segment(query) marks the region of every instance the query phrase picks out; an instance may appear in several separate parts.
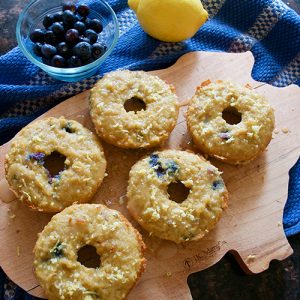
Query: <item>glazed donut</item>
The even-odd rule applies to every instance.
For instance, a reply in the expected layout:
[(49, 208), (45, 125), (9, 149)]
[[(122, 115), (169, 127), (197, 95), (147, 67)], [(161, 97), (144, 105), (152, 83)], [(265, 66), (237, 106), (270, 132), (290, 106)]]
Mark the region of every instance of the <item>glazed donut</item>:
[[(54, 216), (39, 235), (34, 250), (34, 264), (36, 276), (49, 299), (69, 299), (76, 300), (109, 299), (119, 300), (124, 299), (144, 271), (145, 261), (143, 255), (145, 247), (140, 235), (121, 213), (99, 204), (81, 204), (71, 206)], [(93, 246), (100, 257), (100, 266), (96, 268), (89, 268), (77, 261), (79, 249), (87, 245)]]
[[(225, 82), (219, 81), (215, 83), (205, 82), (204, 86), (200, 86), (191, 100), (187, 113), (187, 124), (195, 145), (202, 151), (207, 154), (230, 164), (239, 164), (246, 163), (252, 160), (265, 150), (272, 137), (272, 132), (274, 128), (274, 111), (264, 97), (256, 93), (248, 86), (241, 86), (231, 82)], [(238, 119), (233, 122), (231, 121), (227, 122), (224, 118), (226, 113), (233, 115)]]
[[(106, 75), (95, 85), (90, 94), (90, 112), (97, 134), (105, 141), (119, 147), (126, 148), (144, 148), (153, 147), (165, 141), (176, 124), (179, 107), (176, 96), (174, 92), (174, 88), (166, 83), (158, 77), (146, 73), (142, 71), (131, 71), (126, 70), (112, 72)], [(145, 105), (145, 108), (138, 111), (126, 111), (124, 105), (134, 99)]]
[[(89, 201), (93, 196), (100, 185), (105, 175), (106, 163), (102, 146), (95, 135), (76, 121), (63, 118), (54, 118), (49, 118), (37, 121), (27, 126), (18, 133), (12, 142), (9, 152), (6, 156), (5, 165), (6, 178), (10, 187), (19, 199), (34, 209), (46, 212), (58, 212), (75, 202), (82, 203)], [(54, 154), (55, 160), (62, 159), (63, 169), (56, 174), (52, 174), (46, 166), (47, 158)]]
[[(134, 218), (142, 227), (150, 233), (162, 239), (173, 241), (177, 243), (201, 239), (216, 224), (227, 205), (228, 194), (223, 181), (217, 168), (212, 165), (203, 158), (195, 154), (189, 152), (176, 150), (165, 150), (167, 151), (157, 152), (137, 162), (132, 168), (129, 175), (129, 183), (127, 191), (127, 196), (128, 200), (127, 207)], [(186, 199), (181, 203), (170, 200), (168, 192), (168, 187), (170, 183), (179, 181), (186, 186), (190, 190)]]

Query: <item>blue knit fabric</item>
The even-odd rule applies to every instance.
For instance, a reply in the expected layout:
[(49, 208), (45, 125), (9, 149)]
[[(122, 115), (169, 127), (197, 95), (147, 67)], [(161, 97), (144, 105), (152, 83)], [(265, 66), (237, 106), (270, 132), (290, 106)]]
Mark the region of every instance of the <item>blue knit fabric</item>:
[[(65, 83), (53, 79), (32, 64), (24, 57), (19, 48), (14, 49), (0, 58), (0, 143), (4, 143), (14, 136), (20, 129), (39, 115), (63, 100), (89, 88), (105, 73), (119, 68), (135, 70), (150, 70), (167, 67), (172, 64), (183, 54), (192, 51), (198, 50), (236, 52), (252, 51), (255, 58), (255, 63), (252, 73), (254, 80), (266, 82), (275, 86), (282, 87), (293, 83), (300, 86), (300, 17), (279, 0), (249, 0), (245, 1), (227, 0), (206, 0), (202, 1), (210, 16), (210, 20), (206, 23), (192, 39), (178, 43), (166, 43), (158, 41), (145, 34), (139, 25), (133, 12), (128, 8), (126, 0), (108, 0), (117, 15), (120, 27), (120, 39), (115, 49), (102, 66), (98, 74), (86, 80), (75, 83)], [(290, 170), (289, 194), (284, 213), (284, 226), (287, 236), (300, 232), (300, 161)], [(0, 299), (32, 299), (24, 294), (11, 283), (4, 279), (4, 274), (0, 274)], [(92, 6), (97, 5), (95, 1), (90, 1)]]

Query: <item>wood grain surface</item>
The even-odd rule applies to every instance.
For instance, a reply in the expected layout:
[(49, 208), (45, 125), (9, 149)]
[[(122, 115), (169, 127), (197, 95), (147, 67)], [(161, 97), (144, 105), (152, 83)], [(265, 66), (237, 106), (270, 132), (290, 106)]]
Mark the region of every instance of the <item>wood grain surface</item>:
[[(212, 160), (215, 165), (224, 172), (223, 177), (230, 193), (229, 207), (214, 230), (200, 241), (179, 245), (148, 236), (132, 219), (125, 208), (126, 204), (119, 201), (125, 195), (129, 171), (133, 163), (142, 156), (150, 152), (139, 150), (123, 150), (104, 143), (105, 152), (108, 162), (108, 174), (93, 201), (103, 203), (110, 207), (120, 210), (142, 233), (148, 249), (146, 255), (148, 262), (146, 271), (128, 298), (132, 299), (192, 299), (186, 281), (189, 274), (206, 268), (218, 262), (226, 252), (231, 251), (246, 272), (257, 273), (267, 269), (270, 261), (274, 259), (281, 260), (293, 253), (284, 234), (281, 221), (288, 190), (288, 171), (297, 161), (300, 151), (300, 138), (297, 126), (300, 121), (300, 110), (296, 103), (300, 95), (298, 87), (294, 86), (279, 89), (253, 80), (250, 75), (254, 61), (251, 52), (239, 54), (195, 52), (184, 55), (173, 67), (152, 72), (175, 86), (181, 103), (192, 96), (197, 85), (207, 79), (230, 79), (244, 84), (249, 83), (259, 92), (265, 95), (275, 109), (277, 133), (265, 153), (248, 165), (235, 167)], [(38, 234), (52, 216), (31, 211), (11, 196), (4, 178), (4, 156), (9, 148), (10, 142), (0, 147), (0, 199), (0, 227), (1, 249), (0, 265), (12, 280), (33, 295), (42, 297), (43, 293), (34, 276), (32, 265), (32, 250)], [(87, 107), (88, 91), (64, 101), (39, 118), (62, 115), (75, 120), (92, 129)], [(183, 106), (176, 126), (164, 148), (190, 149), (194, 150), (190, 137), (186, 130), (184, 114), (186, 107)]]

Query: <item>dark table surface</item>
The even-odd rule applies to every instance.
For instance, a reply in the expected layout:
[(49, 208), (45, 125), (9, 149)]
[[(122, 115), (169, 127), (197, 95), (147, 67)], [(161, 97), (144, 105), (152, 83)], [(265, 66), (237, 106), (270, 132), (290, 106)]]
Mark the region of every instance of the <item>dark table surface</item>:
[[(231, 254), (226, 254), (222, 260), (212, 267), (199, 273), (192, 274), (188, 279), (188, 283), (190, 287), (193, 299), (251, 299), (300, 299), (300, 235), (288, 238), (291, 245), (294, 250), (294, 254), (287, 259), (281, 262), (275, 261), (271, 263), (268, 270), (258, 275), (245, 275)], [(18, 16), (27, 1), (19, 0), (0, 0), (0, 55), (4, 54), (11, 49), (16, 46), (15, 33), (15, 28)], [(300, 14), (300, 0), (283, 1)]]

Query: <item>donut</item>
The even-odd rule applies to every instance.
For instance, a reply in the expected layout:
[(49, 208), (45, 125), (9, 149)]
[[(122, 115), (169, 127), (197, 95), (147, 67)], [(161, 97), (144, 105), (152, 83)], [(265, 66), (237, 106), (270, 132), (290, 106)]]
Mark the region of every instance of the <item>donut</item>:
[[(166, 151), (156, 152), (144, 158), (136, 163), (132, 168), (129, 175), (129, 182), (127, 192), (127, 207), (135, 220), (147, 231), (152, 235), (178, 243), (198, 240), (208, 233), (218, 221), (222, 212), (227, 206), (228, 192), (217, 168), (212, 165), (202, 157), (186, 151), (174, 150), (164, 150)], [(171, 200), (168, 191), (169, 184), (177, 182), (181, 182), (189, 191), (186, 199), (181, 204)]]
[[(145, 263), (144, 253), (145, 247), (140, 234), (133, 227), (122, 214), (101, 204), (75, 204), (56, 214), (40, 233), (34, 249), (34, 265), (36, 277), (50, 300), (63, 299), (81, 300), (104, 299), (124, 299), (144, 271)], [(78, 251), (86, 245), (93, 246), (100, 257), (99, 267), (93, 268), (87, 267), (78, 261)]]
[[(5, 170), (6, 178), (11, 189), (19, 199), (33, 209), (45, 212), (58, 212), (75, 202), (82, 203), (89, 201), (93, 196), (100, 185), (105, 175), (106, 163), (102, 147), (96, 136), (90, 131), (74, 120), (68, 120), (63, 117), (59, 118), (50, 117), (35, 122), (25, 127), (17, 134), (12, 143), (5, 160)], [(50, 170), (48, 164), (53, 167), (54, 165), (54, 170)]]
[(262, 96), (253, 91), (249, 85), (243, 86), (227, 81), (219, 81), (215, 83), (209, 81), (197, 88), (195, 95), (192, 97), (187, 113), (187, 125), (195, 146), (205, 153), (227, 163), (234, 164), (241, 164), (246, 163), (252, 160), (265, 150), (271, 139), (275, 121), (274, 112), (266, 99)]
[[(146, 148), (153, 147), (165, 141), (176, 124), (179, 108), (176, 95), (173, 86), (169, 85), (159, 78), (142, 71), (132, 71), (125, 70), (108, 73), (92, 88), (89, 100), (90, 114), (97, 133), (103, 140), (109, 143), (122, 148)], [(134, 106), (130, 105), (128, 110), (126, 106), (130, 102), (135, 103), (139, 103), (141, 110), (136, 111), (130, 110)]]

